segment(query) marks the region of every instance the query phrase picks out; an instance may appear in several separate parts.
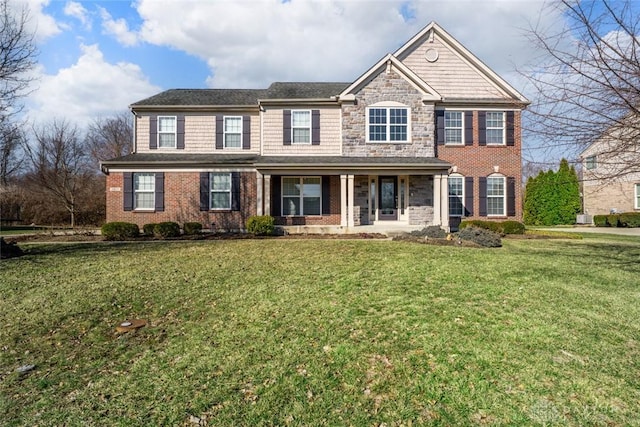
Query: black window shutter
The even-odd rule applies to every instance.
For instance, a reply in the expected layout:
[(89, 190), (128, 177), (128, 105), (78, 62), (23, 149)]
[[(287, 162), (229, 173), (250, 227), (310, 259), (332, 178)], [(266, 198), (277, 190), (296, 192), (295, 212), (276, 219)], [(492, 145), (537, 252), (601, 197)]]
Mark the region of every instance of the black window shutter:
[(218, 149), (223, 149), (224, 147), (223, 143), (224, 127), (224, 120), (222, 115), (216, 115), (216, 131), (215, 148)]
[(464, 215), (468, 217), (473, 216), (473, 208), (474, 196), (473, 192), (474, 188), (474, 177), (465, 177), (465, 184), (464, 195), (465, 193), (464, 206), (465, 210)]
[(284, 110), (283, 113), (283, 144), (286, 145), (291, 145), (291, 110)]
[(478, 123), (479, 145), (481, 146), (486, 146), (486, 112), (484, 111), (479, 111), (478, 114)]
[(185, 119), (184, 115), (181, 115), (177, 116), (177, 123), (176, 148), (179, 149), (185, 149)]
[(331, 176), (322, 176), (322, 215), (330, 215), (330, 184)]
[(312, 145), (319, 145), (320, 143), (320, 111), (318, 110), (312, 110)]
[(506, 137), (507, 141), (506, 142), (507, 146), (514, 146), (515, 144), (514, 125), (514, 111), (507, 111), (506, 116)]
[(479, 180), (479, 216), (487, 217), (487, 177), (480, 177)]
[(149, 148), (152, 149), (157, 149), (157, 116), (153, 115), (155, 116), (150, 116), (149, 121), (150, 119), (149, 130)]
[(232, 185), (231, 192), (232, 192), (231, 196), (231, 211), (239, 211), (240, 207), (241, 177), (239, 172), (233, 172), (231, 175), (231, 181)]
[(465, 146), (472, 146), (473, 144), (473, 111), (467, 111), (463, 114), (465, 114), (464, 120), (465, 128)]
[(249, 116), (243, 116), (242, 121), (243, 125), (242, 148), (245, 149), (250, 149), (251, 147), (251, 117)]
[(155, 211), (164, 211), (164, 173), (155, 173)]
[(507, 195), (506, 193), (507, 199), (507, 216), (515, 216), (516, 214), (515, 192), (516, 184), (516, 179), (513, 177), (508, 177), (507, 180), (507, 189), (506, 187)]
[(271, 216), (281, 216), (281, 176), (276, 175), (272, 175), (271, 180), (272, 186), (271, 205), (272, 209)]
[(436, 113), (436, 124), (437, 144), (440, 145), (444, 145), (445, 139), (445, 134), (444, 130), (445, 126), (444, 115), (444, 110), (437, 110)]
[(125, 172), (123, 175), (123, 191), (124, 197), (123, 201), (124, 211), (133, 211), (133, 173), (129, 172)]
[(208, 211), (210, 206), (210, 199), (209, 201), (210, 193), (210, 181), (208, 172), (200, 172), (200, 211)]

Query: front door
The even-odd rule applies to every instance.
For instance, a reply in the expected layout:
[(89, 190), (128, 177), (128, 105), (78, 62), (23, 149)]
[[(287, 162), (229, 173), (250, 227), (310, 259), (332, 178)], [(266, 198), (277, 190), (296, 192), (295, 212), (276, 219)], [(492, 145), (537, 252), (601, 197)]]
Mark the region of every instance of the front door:
[(397, 209), (397, 177), (386, 177), (382, 176), (378, 178), (379, 186), (379, 201), (378, 220), (398, 220)]

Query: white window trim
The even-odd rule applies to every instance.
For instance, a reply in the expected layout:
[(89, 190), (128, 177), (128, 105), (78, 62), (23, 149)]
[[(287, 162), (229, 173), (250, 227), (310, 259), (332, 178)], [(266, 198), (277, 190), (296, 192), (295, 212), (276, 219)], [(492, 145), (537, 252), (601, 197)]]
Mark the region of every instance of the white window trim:
[[(487, 177), (487, 187), (485, 197), (486, 195), (486, 201), (487, 205), (486, 207), (487, 213), (487, 217), (506, 217), (507, 201), (507, 184), (505, 175), (494, 174)], [(503, 209), (502, 213), (498, 214), (489, 214), (489, 198), (499, 198), (500, 196), (488, 196), (489, 184), (489, 179), (494, 179), (499, 177), (503, 182), (503, 195), (501, 196), (503, 200)]]
[[(448, 146), (464, 146), (466, 141), (465, 140), (465, 121), (466, 111), (462, 110), (444, 110), (445, 117), (444, 118), (444, 130), (445, 134), (444, 137), (444, 144)], [(461, 113), (461, 142), (447, 142), (446, 139), (446, 129), (447, 131), (446, 122), (446, 112), (453, 113)], [(452, 129), (458, 129), (456, 128), (449, 128)]]
[(635, 188), (635, 209), (640, 209), (640, 183), (636, 183), (634, 186)]
[[(297, 109), (299, 110), (291, 110), (291, 145), (311, 145), (313, 137), (312, 133), (313, 119), (312, 110), (303, 110)], [(294, 121), (293, 117), (295, 112), (307, 112), (309, 115), (309, 126), (294, 126)], [(304, 142), (296, 142), (294, 136), (294, 129), (309, 129), (309, 140)]]
[[(366, 143), (379, 144), (407, 144), (411, 143), (411, 107), (395, 102), (385, 102), (387, 103), (382, 103), (370, 105), (365, 110), (366, 132)], [(389, 123), (390, 117), (390, 109), (407, 109), (407, 139), (403, 141), (390, 141), (390, 130), (391, 124)], [(372, 109), (386, 109), (387, 111), (386, 136), (387, 140), (383, 141), (370, 140), (370, 132), (369, 111)]]
[[(244, 125), (242, 116), (223, 116), (223, 149), (228, 150), (241, 150), (243, 146), (243, 125)], [(227, 147), (227, 134), (238, 134), (235, 132), (227, 132), (226, 127), (226, 119), (240, 119), (240, 133), (239, 131), (240, 139), (240, 143), (238, 147)]]
[[(134, 211), (155, 211), (155, 173), (143, 172), (134, 172), (132, 177), (133, 185), (133, 199)], [(136, 177), (143, 175), (151, 175), (153, 179), (153, 190), (136, 190)], [(149, 208), (144, 207), (142, 208), (137, 206), (137, 200), (136, 193), (152, 193), (153, 197), (152, 207), (147, 207)]]
[[(284, 201), (285, 197), (283, 189), (284, 189), (284, 180), (287, 179), (297, 178), (299, 181), (301, 187), (301, 191), (299, 195), (300, 203), (300, 207), (301, 213), (296, 215), (281, 215), (285, 217), (290, 217), (309, 216), (318, 217), (322, 216), (322, 176), (282, 176), (281, 179), (281, 211), (284, 211)], [(319, 179), (320, 183), (320, 210), (319, 214), (308, 214), (304, 213), (304, 179), (312, 179), (314, 178)], [(295, 197), (293, 196), (285, 196), (288, 197)]]
[[(228, 211), (232, 209), (233, 178), (231, 173), (221, 172), (209, 172), (209, 209), (213, 211)], [(213, 175), (227, 175), (229, 178), (229, 191), (228, 189), (229, 197), (229, 207), (217, 208), (213, 207), (214, 198), (213, 196), (214, 192), (219, 193), (228, 192), (219, 190), (215, 191), (213, 187)]]
[[(500, 110), (490, 110), (485, 112), (485, 140), (487, 146), (506, 146), (506, 115), (507, 117), (506, 111)], [(489, 127), (487, 123), (488, 119), (487, 117), (488, 113), (502, 113), (502, 143), (489, 142), (487, 133), (491, 129), (493, 130), (501, 128), (497, 127)]]
[[(465, 178), (463, 175), (459, 174), (452, 174), (449, 176), (449, 180), (451, 180), (451, 178), (461, 179), (462, 181), (461, 190), (462, 188), (462, 194), (460, 195), (461, 199), (462, 209), (462, 215), (452, 214), (451, 213), (450, 209), (449, 211), (450, 212), (449, 216), (454, 217), (464, 217), (465, 215)], [(448, 193), (448, 197), (447, 201), (449, 204), (449, 206), (451, 206), (450, 201), (451, 195), (449, 191), (449, 188), (447, 188)], [(447, 182), (450, 183), (450, 181)]]
[[(157, 119), (157, 149), (177, 149), (177, 116), (158, 116)], [(161, 127), (160, 125), (161, 119), (174, 119), (174, 131), (172, 132), (160, 131)], [(173, 146), (167, 147), (162, 147), (160, 144), (160, 136), (166, 134), (173, 134)]]

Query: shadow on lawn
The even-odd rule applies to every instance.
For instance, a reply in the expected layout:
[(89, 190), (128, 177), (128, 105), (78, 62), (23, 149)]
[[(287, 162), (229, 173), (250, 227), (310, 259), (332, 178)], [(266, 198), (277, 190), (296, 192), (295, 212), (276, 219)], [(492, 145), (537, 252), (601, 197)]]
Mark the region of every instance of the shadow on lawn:
[(136, 253), (142, 250), (162, 250), (164, 245), (151, 243), (129, 242), (94, 242), (90, 243), (63, 243), (34, 245), (32, 248), (30, 244), (23, 247), (24, 255), (36, 256), (56, 254), (93, 255), (101, 253), (106, 253), (115, 251)]

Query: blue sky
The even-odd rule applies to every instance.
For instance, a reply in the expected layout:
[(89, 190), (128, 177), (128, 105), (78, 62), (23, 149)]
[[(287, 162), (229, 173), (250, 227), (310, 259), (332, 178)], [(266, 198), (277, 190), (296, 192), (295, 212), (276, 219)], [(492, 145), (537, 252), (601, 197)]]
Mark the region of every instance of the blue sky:
[(550, 29), (563, 23), (558, 9), (548, 8), (541, 14), (546, 3), (538, 0), (286, 0), (139, 0), (133, 1), (13, 0), (16, 4), (28, 4), (40, 52), (38, 69), (34, 71), (39, 82), (25, 104), (27, 116), (32, 124), (61, 117), (82, 127), (96, 118), (127, 110), (128, 105), (163, 90), (173, 88), (264, 88), (274, 81), (353, 81), (386, 54), (395, 50), (431, 21), (437, 22), (490, 67), (528, 97), (527, 84), (517, 71), (535, 56), (523, 30), (536, 23)]

